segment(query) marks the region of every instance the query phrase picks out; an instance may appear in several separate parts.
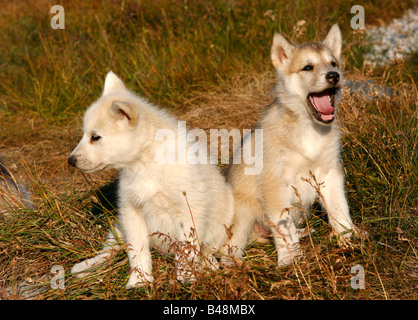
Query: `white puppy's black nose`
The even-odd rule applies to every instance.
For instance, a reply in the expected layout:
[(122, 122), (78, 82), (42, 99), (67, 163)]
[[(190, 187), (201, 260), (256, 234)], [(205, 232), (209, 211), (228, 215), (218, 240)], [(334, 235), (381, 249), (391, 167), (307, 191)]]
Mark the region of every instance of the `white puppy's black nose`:
[(76, 157), (72, 156), (71, 155), (68, 159), (68, 163), (72, 166), (75, 167), (77, 161)]
[(326, 79), (331, 83), (335, 85), (337, 84), (340, 78), (340, 76), (338, 72), (333, 71), (326, 73)]

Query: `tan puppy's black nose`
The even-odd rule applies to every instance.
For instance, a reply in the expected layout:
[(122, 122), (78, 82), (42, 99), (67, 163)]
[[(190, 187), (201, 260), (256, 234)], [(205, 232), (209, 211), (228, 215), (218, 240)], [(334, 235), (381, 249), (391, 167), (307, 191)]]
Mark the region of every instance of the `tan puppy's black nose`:
[(68, 163), (72, 166), (75, 167), (77, 160), (74, 156), (70, 156), (68, 159)]
[(326, 79), (331, 83), (335, 85), (337, 84), (340, 78), (340, 76), (338, 72), (333, 71), (326, 73)]

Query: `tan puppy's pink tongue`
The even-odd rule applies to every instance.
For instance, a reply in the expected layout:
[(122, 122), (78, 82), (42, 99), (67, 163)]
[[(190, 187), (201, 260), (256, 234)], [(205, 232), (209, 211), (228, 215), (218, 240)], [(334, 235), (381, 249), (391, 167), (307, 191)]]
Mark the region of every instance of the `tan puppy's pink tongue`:
[(323, 113), (321, 114), (328, 115), (334, 113), (335, 109), (331, 104), (330, 97), (328, 94), (311, 94), (314, 104), (318, 112)]

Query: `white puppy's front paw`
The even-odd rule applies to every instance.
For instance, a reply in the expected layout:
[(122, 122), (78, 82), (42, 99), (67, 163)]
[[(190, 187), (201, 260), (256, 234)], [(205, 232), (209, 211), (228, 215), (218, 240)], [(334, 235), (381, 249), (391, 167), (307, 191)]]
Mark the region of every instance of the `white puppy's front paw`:
[(75, 277), (80, 278), (87, 276), (91, 271), (91, 269), (93, 269), (100, 266), (106, 262), (108, 257), (111, 255), (111, 251), (105, 251), (92, 258), (83, 261), (74, 265), (71, 270), (71, 273), (75, 275)]
[(196, 281), (196, 278), (194, 274), (190, 271), (181, 270), (177, 270), (177, 280), (184, 284), (191, 283)]
[(358, 236), (359, 233), (357, 228), (353, 225), (349, 227), (351, 228), (342, 228), (344, 227), (336, 228), (331, 232), (331, 236), (335, 236), (339, 237), (343, 239), (349, 240), (353, 238), (353, 236)]
[(146, 274), (147, 273), (133, 271), (130, 276), (128, 282), (126, 286), (126, 289), (142, 288), (143, 287), (148, 283), (153, 283), (154, 279), (152, 275)]
[(86, 276), (91, 273), (91, 269), (100, 265), (101, 264), (97, 262), (95, 258), (91, 258), (93, 259), (88, 259), (74, 265), (71, 270), (71, 274), (72, 274), (77, 278), (82, 278)]

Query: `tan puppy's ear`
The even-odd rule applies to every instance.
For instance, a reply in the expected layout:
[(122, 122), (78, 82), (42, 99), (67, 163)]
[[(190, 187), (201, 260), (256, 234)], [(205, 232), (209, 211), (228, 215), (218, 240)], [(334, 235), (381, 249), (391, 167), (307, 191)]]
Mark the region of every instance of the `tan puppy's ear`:
[(126, 88), (123, 82), (111, 71), (107, 74), (105, 81), (103, 95), (106, 95), (113, 91), (118, 91)]
[(115, 120), (127, 121), (130, 127), (134, 127), (137, 121), (137, 115), (134, 109), (128, 102), (120, 101), (113, 101), (111, 105), (111, 114), (117, 119)]
[(292, 44), (291, 44), (280, 34), (276, 33), (274, 36), (273, 41), (271, 48), (271, 58), (273, 65), (276, 69), (280, 68), (292, 54), (295, 48)]
[(331, 28), (328, 34), (323, 42), (323, 44), (331, 50), (335, 58), (339, 59), (341, 54), (342, 42), (342, 37), (341, 32), (337, 24), (334, 24)]

